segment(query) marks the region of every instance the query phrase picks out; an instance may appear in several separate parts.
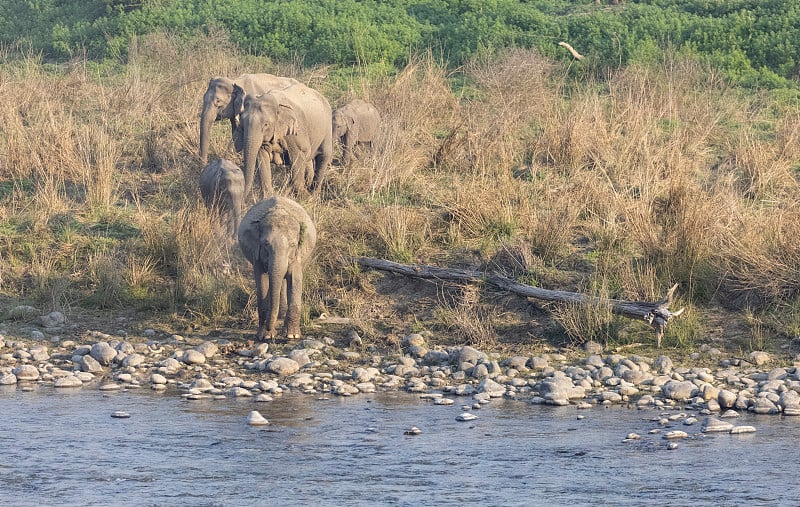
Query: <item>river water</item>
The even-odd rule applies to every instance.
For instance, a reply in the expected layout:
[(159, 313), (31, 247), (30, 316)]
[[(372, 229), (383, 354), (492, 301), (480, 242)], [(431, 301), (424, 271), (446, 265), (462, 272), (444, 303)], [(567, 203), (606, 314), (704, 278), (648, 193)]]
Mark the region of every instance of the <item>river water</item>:
[[(571, 407), (536, 406), (527, 402), (497, 399), (473, 412), (478, 418), (467, 423), (455, 420), (467, 399), (457, 399), (453, 406), (438, 406), (409, 393), (364, 394), (346, 398), (288, 394), (264, 404), (245, 399), (185, 401), (176, 393), (155, 394), (145, 390), (107, 393), (87, 388), (57, 390), (43, 386), (27, 392), (15, 386), (0, 387), (0, 505), (151, 506), (178, 505), (372, 506), (377, 505), (426, 506), (452, 505), (513, 506), (635, 505), (704, 506), (800, 505), (797, 457), (800, 438), (800, 419), (744, 414), (733, 422), (757, 427), (757, 433), (699, 435), (680, 442), (677, 450), (669, 450), (663, 436), (647, 433), (659, 425), (652, 419), (664, 412), (617, 407), (581, 410)], [(249, 411), (257, 410), (272, 423), (259, 428), (245, 423)], [(701, 428), (675, 422), (672, 428), (696, 435)], [(638, 442), (621, 442), (630, 431), (643, 436)], [(403, 433), (416, 425), (422, 432), (414, 437)], [(129, 418), (110, 417), (119, 410), (129, 413)]]

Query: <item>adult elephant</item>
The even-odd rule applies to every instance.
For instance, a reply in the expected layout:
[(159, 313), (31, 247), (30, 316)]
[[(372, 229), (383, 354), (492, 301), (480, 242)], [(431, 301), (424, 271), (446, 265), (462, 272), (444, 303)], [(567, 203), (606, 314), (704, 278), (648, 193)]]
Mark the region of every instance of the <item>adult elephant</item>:
[(239, 244), (244, 255), (253, 266), (256, 289), (259, 326), (256, 335), (256, 339), (274, 338), (277, 334), (277, 321), (280, 311), (285, 308), (284, 326), (288, 338), (299, 338), (302, 297), (303, 269), (313, 252), (316, 242), (316, 229), (312, 220), (301, 205), (287, 197), (275, 196), (257, 203), (245, 214), (238, 232)]
[(333, 135), (342, 145), (342, 163), (346, 165), (350, 163), (354, 155), (354, 151), (359, 144), (370, 144), (374, 141), (381, 123), (380, 113), (375, 106), (360, 99), (355, 99), (333, 112)]
[(243, 146), (243, 161), (245, 177), (245, 194), (249, 195), (253, 183), (257, 160), (261, 157), (264, 163), (259, 163), (261, 180), (265, 192), (272, 192), (272, 179), (269, 162), (283, 159), (290, 165), (291, 183), (297, 196), (302, 196), (320, 186), (332, 159), (332, 114), (330, 104), (322, 94), (299, 83), (284, 89), (271, 91), (258, 96), (244, 93), (237, 97), (235, 108), (241, 100), (240, 126)]
[(204, 95), (200, 121), (200, 149), (199, 153), (202, 164), (207, 164), (211, 129), (214, 122), (220, 120), (229, 119), (231, 124), (231, 133), (235, 140), (239, 115), (241, 111), (235, 108), (236, 88), (250, 94), (262, 94), (271, 90), (284, 88), (300, 83), (293, 78), (276, 76), (272, 74), (260, 73), (256, 74), (244, 74), (236, 78), (216, 77), (212, 78)]

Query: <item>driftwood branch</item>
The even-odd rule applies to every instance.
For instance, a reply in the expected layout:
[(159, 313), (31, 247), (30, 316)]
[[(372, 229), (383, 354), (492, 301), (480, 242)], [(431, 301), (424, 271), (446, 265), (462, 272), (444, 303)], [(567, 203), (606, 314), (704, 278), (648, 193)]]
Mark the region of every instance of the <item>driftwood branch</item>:
[(412, 265), (396, 263), (391, 261), (366, 257), (351, 258), (351, 260), (364, 267), (386, 271), (413, 277), (465, 283), (476, 282), (485, 282), (521, 296), (545, 301), (581, 304), (596, 304), (600, 302), (609, 303), (612, 313), (636, 320), (644, 320), (655, 329), (657, 346), (660, 347), (663, 334), (670, 319), (683, 313), (683, 309), (672, 312), (669, 308), (678, 285), (674, 285), (661, 300), (653, 302), (644, 302), (607, 299), (572, 292), (544, 289), (519, 283), (496, 273), (464, 269), (454, 269), (423, 265)]
[(563, 41), (558, 43), (558, 45), (563, 47), (567, 49), (572, 55), (575, 59), (579, 60), (583, 60), (585, 57), (576, 51), (571, 45)]

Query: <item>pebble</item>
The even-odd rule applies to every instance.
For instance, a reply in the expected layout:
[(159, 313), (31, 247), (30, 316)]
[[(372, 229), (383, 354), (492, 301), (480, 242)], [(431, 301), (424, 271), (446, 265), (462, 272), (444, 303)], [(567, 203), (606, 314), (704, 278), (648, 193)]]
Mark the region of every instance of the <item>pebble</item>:
[(455, 417), (457, 421), (465, 422), (470, 421), (477, 419), (477, 416), (468, 412), (464, 412)]
[(707, 417), (703, 423), (702, 427), (702, 431), (706, 433), (717, 432), (728, 432), (732, 427), (733, 429), (733, 424), (729, 423), (713, 417)]
[(269, 425), (269, 421), (260, 414), (259, 412), (255, 410), (250, 412), (247, 418), (247, 423), (252, 426), (262, 426)]

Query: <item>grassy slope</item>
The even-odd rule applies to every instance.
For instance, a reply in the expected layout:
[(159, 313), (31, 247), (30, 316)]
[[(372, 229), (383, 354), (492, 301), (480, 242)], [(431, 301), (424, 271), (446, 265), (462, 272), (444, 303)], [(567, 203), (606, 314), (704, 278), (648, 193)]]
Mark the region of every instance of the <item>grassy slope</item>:
[[(626, 68), (603, 82), (582, 82), (560, 65), (527, 51), (513, 51), (469, 65), (453, 76), (429, 56), (417, 58), (400, 75), (364, 78), (357, 70), (344, 89), (326, 78), (326, 68), (269, 67), (212, 39), (181, 46), (160, 35), (143, 39), (123, 71), (100, 75), (79, 65), (51, 72), (32, 58), (0, 67), (0, 87), (10, 106), (1, 111), (0, 222), (0, 290), (3, 301), (65, 311), (72, 320), (93, 319), (104, 330), (111, 315), (123, 315), (180, 332), (217, 327), (248, 334), (254, 327), (254, 302), (249, 268), (199, 202), (198, 119), (202, 94), (210, 76), (265, 71), (296, 77), (326, 94), (334, 107), (355, 96), (375, 102), (386, 120), (377, 148), (350, 167), (334, 167), (324, 191), (304, 204), (318, 223), (320, 245), (306, 280), (307, 324), (321, 314), (349, 317), (368, 340), (391, 342), (409, 331), (429, 331), (434, 344), (468, 343), (504, 349), (570, 344), (591, 338), (617, 344), (650, 341), (647, 326), (611, 317), (606, 308), (546, 307), (477, 287), (447, 287), (361, 270), (342, 260), (343, 255), (365, 255), (398, 261), (496, 269), (532, 285), (624, 299), (655, 300), (673, 283), (680, 283), (678, 306), (689, 308), (665, 336), (665, 346), (689, 349), (707, 343), (729, 348), (777, 348), (800, 330), (797, 178), (800, 153), (798, 113), (772, 98), (734, 89), (693, 63), (671, 58), (652, 68)], [(217, 126), (211, 154), (240, 161), (229, 144), (227, 127)], [(340, 331), (308, 327), (312, 334)]]

